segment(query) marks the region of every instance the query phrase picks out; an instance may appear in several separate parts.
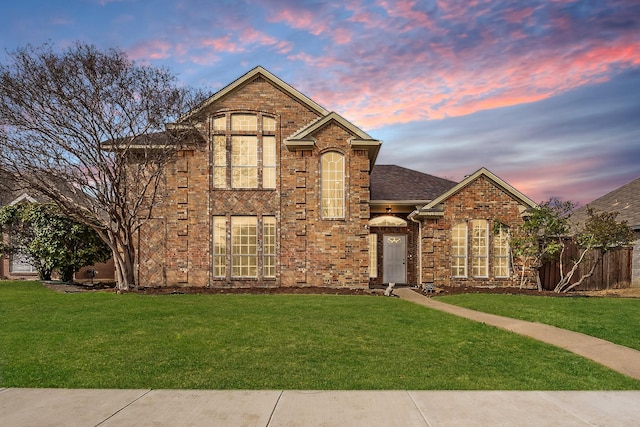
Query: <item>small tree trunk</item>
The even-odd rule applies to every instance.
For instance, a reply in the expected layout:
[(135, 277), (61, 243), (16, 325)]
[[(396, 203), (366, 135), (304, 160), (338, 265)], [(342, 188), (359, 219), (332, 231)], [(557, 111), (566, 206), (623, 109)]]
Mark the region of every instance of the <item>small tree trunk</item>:
[(541, 292), (543, 289), (540, 277), (540, 273), (539, 269), (540, 268), (536, 269), (536, 282), (538, 291)]
[(567, 292), (581, 285), (584, 280), (590, 277), (594, 274), (596, 268), (600, 261), (603, 257), (602, 254), (601, 254), (596, 261), (588, 273), (584, 274), (578, 281), (571, 285), (565, 288), (562, 292)]
[(60, 269), (61, 281), (64, 282), (72, 282), (73, 280), (73, 276), (75, 272), (75, 268), (68, 266), (67, 266)]
[[(577, 270), (579, 266), (583, 261), (587, 253), (592, 247), (586, 247), (582, 252), (578, 260), (574, 264), (571, 269), (566, 276), (561, 274), (561, 279), (553, 290), (557, 293), (563, 292), (567, 292), (569, 289), (573, 289), (576, 285), (568, 287), (573, 276)], [(585, 279), (581, 278), (580, 283)]]

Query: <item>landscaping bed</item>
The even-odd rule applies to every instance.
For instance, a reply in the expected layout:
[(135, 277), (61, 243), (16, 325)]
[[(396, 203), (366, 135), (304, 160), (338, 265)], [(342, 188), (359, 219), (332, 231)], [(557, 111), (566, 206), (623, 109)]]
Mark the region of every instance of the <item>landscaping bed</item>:
[[(241, 288), (197, 287), (142, 287), (128, 292), (153, 295), (178, 294), (311, 294), (336, 295), (363, 295), (382, 296), (385, 288), (359, 288), (355, 289), (349, 288), (333, 288), (309, 286), (307, 287), (263, 287)], [(573, 291), (566, 293), (557, 293), (550, 291), (540, 291), (515, 287), (437, 287), (433, 293), (422, 293), (419, 288), (413, 288), (417, 292), (429, 296), (438, 296), (474, 293), (523, 295), (558, 297), (615, 297), (640, 298), (640, 287), (594, 291)], [(79, 283), (69, 284), (57, 282), (42, 282), (46, 287), (59, 292), (69, 293), (95, 291), (115, 291), (114, 283)]]

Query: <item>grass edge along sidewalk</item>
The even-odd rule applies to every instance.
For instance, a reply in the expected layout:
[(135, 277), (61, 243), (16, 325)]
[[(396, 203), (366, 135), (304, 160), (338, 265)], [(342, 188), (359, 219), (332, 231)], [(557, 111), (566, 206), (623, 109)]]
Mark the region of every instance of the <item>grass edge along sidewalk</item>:
[(635, 379), (640, 381), (640, 351), (613, 343), (599, 338), (545, 324), (520, 320), (470, 309), (430, 299), (404, 288), (400, 294), (406, 299), (428, 307), (461, 317), (490, 325), (544, 342), (572, 352)]
[(365, 390), (640, 390), (640, 383), (568, 352), (485, 325), (420, 307), (401, 299), (367, 296), (299, 295), (119, 295), (103, 292), (60, 294), (44, 288), (38, 283), (0, 282), (0, 307), (4, 323), (0, 331), (0, 387), (212, 389)]

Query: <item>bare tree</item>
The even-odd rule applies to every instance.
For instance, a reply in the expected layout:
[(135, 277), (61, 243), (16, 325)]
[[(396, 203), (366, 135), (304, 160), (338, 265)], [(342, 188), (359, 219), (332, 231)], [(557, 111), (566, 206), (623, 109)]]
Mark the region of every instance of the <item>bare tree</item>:
[(119, 49), (100, 50), (91, 45), (79, 43), (62, 52), (55, 51), (51, 45), (36, 47), (28, 46), (8, 54), (9, 63), (0, 65), (0, 169), (11, 174), (19, 183), (53, 201), (70, 217), (93, 228), (110, 247), (114, 256), (118, 289), (126, 290), (135, 285), (135, 235), (144, 220), (150, 217), (153, 207), (157, 203), (165, 165), (185, 141), (185, 132), (167, 131), (165, 125), (193, 106), (200, 96), (198, 92), (182, 87), (168, 70), (135, 64)]

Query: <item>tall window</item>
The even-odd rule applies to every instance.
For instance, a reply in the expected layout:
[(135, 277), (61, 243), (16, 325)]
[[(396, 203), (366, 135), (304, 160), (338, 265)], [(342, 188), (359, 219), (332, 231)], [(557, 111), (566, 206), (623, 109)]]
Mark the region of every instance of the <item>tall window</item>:
[(253, 277), (257, 276), (257, 257), (258, 253), (257, 236), (257, 217), (234, 217), (231, 218), (231, 250), (232, 276), (237, 277)]
[(321, 183), (322, 187), (321, 210), (323, 218), (344, 218), (344, 156), (336, 152), (330, 152), (322, 155), (321, 166)]
[(250, 136), (232, 136), (232, 151), (231, 162), (232, 178), (231, 183), (232, 188), (256, 188), (258, 179), (257, 150), (257, 138)]
[(498, 232), (494, 234), (493, 247), (493, 275), (496, 277), (509, 277), (509, 255), (508, 234), (509, 232), (507, 226), (500, 226)]
[(223, 216), (213, 216), (213, 272), (215, 277), (226, 277), (226, 218)]
[[(213, 188), (255, 188), (276, 189), (276, 173), (277, 147), (275, 134), (276, 122), (274, 118), (255, 114), (230, 114), (218, 116), (213, 119)], [(230, 175), (227, 169), (230, 165)], [(258, 126), (261, 120), (262, 126)]]
[(276, 189), (276, 140), (274, 136), (263, 136), (263, 188)]
[(378, 276), (377, 265), (377, 234), (371, 233), (369, 236), (369, 278), (375, 278)]
[(488, 220), (473, 220), (472, 237), (472, 273), (473, 277), (488, 277)]
[(276, 259), (275, 229), (275, 217), (263, 217), (263, 276), (267, 278), (273, 278), (277, 275), (275, 273)]
[(467, 226), (466, 221), (455, 225), (452, 229), (452, 258), (451, 262), (452, 274), (453, 277), (467, 277)]

